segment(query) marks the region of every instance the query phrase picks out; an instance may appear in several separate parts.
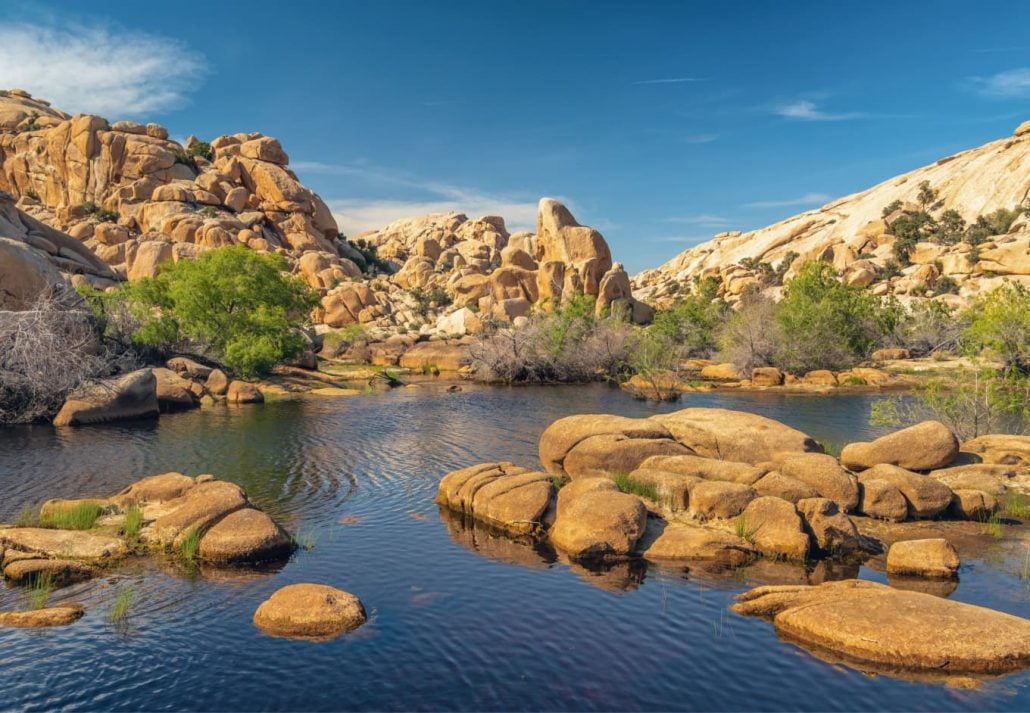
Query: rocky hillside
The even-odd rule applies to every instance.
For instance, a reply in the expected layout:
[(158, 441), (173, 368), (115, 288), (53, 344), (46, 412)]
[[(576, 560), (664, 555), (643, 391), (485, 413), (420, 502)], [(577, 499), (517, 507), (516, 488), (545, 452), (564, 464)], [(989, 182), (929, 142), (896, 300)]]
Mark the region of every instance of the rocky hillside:
[[(1030, 219), (1018, 211), (1030, 204), (1030, 122), (1024, 122), (1012, 136), (947, 157), (863, 191), (756, 231), (724, 233), (685, 251), (657, 269), (643, 271), (633, 279), (636, 297), (664, 304), (695, 278), (718, 278), (724, 297), (734, 302), (748, 286), (775, 287), (810, 259), (829, 260), (849, 284), (867, 286), (876, 294), (892, 294), (904, 297), (931, 297), (958, 303), (1007, 279), (1030, 285)], [(1000, 210), (1009, 212), (988, 218)]]
[(360, 322), (372, 329), (434, 331), (438, 320), (463, 307), (463, 314), (447, 319), (447, 329), (464, 332), (486, 316), (508, 321), (527, 314), (534, 305), (554, 305), (567, 293), (582, 291), (598, 298), (598, 311), (618, 302), (639, 321), (650, 319), (649, 307), (632, 299), (628, 274), (613, 259), (601, 233), (577, 223), (566, 207), (550, 199), (541, 200), (537, 232), (509, 234), (501, 217), (489, 216), (473, 220), (457, 212), (406, 219), (348, 241), (340, 237), (336, 222), (322, 198), (303, 185), (288, 167), (289, 158), (277, 140), (259, 133), (224, 135), (207, 142), (191, 137), (183, 145), (169, 139), (165, 127), (86, 115), (71, 116), (22, 90), (0, 91), (0, 189), (14, 197), (21, 219), (31, 218), (71, 238), (50, 241), (59, 269), (99, 288), (156, 274), (162, 263), (193, 258), (205, 250), (239, 243), (259, 252), (274, 251), (286, 256), (293, 270), (323, 295), (323, 306), (315, 316), (332, 328)]

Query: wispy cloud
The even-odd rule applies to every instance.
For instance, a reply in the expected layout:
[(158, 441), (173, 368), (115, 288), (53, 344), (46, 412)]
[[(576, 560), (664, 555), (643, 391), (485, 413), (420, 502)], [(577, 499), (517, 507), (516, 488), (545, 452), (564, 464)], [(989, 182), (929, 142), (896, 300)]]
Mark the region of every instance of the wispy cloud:
[(673, 77), (669, 78), (659, 78), (635, 81), (633, 85), (650, 85), (673, 84), (705, 82), (710, 81), (710, 78), (700, 77)]
[(1008, 70), (986, 77), (971, 77), (970, 80), (980, 93), (989, 96), (1005, 98), (1020, 98), (1030, 96), (1030, 66)]
[(778, 115), (786, 118), (805, 121), (839, 121), (863, 118), (867, 114), (856, 112), (841, 112), (835, 113), (822, 110), (812, 100), (802, 99), (794, 102), (775, 106), (772, 111)]
[(175, 107), (184, 102), (189, 91), (206, 73), (206, 63), (203, 56), (177, 40), (164, 36), (98, 25), (52, 25), (13, 23), (0, 25), (0, 77), (5, 87), (20, 87), (68, 112), (96, 113), (112, 118), (135, 116)]
[(721, 135), (717, 133), (700, 133), (685, 136), (682, 140), (686, 143), (691, 144), (702, 144), (714, 142), (719, 139)]
[(764, 200), (747, 203), (742, 206), (743, 208), (752, 209), (790, 207), (806, 207), (823, 205), (831, 200), (832, 196), (824, 193), (814, 192), (810, 192), (796, 198), (777, 200)]
[(710, 240), (714, 237), (710, 235), (676, 235), (672, 236), (658, 236), (647, 239), (648, 242), (661, 242), (687, 244), (696, 244)]
[(666, 223), (692, 225), (709, 228), (722, 228), (729, 227), (733, 224), (730, 219), (717, 215), (709, 214), (698, 214), (700, 215), (672, 216), (662, 220)]
[[(315, 173), (352, 177), (387, 194), (402, 194), (404, 197), (350, 198), (327, 201), (342, 231), (349, 235), (380, 228), (395, 220), (433, 213), (462, 212), (474, 218), (483, 215), (499, 215), (503, 217), (509, 230), (535, 229), (538, 200), (518, 196), (496, 194), (442, 182), (426, 180), (410, 174), (379, 167), (364, 165), (334, 164), (304, 160), (291, 163), (291, 167), (299, 173)], [(571, 207), (569, 201), (558, 197)]]

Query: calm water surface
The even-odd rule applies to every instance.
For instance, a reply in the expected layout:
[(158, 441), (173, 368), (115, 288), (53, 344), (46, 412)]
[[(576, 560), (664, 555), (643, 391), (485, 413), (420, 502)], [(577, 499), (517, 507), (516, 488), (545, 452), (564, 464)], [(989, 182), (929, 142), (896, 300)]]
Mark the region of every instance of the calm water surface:
[[(870, 398), (729, 394), (690, 395), (680, 404), (648, 405), (601, 386), (509, 389), (469, 388), (453, 395), (430, 389), (406, 389), (349, 399), (270, 403), (260, 407), (221, 408), (162, 418), (160, 422), (54, 431), (50, 426), (0, 430), (0, 519), (10, 520), (25, 506), (49, 498), (111, 494), (142, 476), (175, 469), (192, 475), (207, 472), (242, 485), (258, 503), (313, 545), (273, 572), (183, 571), (145, 561), (105, 578), (57, 591), (51, 599), (84, 602), (88, 614), (73, 626), (41, 631), (0, 630), (1, 707), (10, 709), (175, 710), (457, 709), (474, 710), (754, 710), (962, 710), (1030, 708), (1027, 674), (990, 680), (977, 691), (891, 679), (824, 662), (777, 638), (768, 622), (736, 616), (726, 608), (734, 595), (756, 582), (804, 580), (803, 570), (764, 563), (729, 578), (694, 570), (657, 568), (640, 562), (594, 573), (555, 561), (554, 555), (481, 532), (441, 515), (432, 501), (439, 478), (450, 470), (483, 461), (505, 460), (536, 467), (538, 433), (556, 417), (589, 412), (643, 415), (695, 405), (741, 408), (777, 418), (822, 439), (841, 442), (875, 434), (866, 423)], [(257, 605), (282, 585), (306, 581), (329, 583), (361, 596), (370, 614), (368, 625), (349, 635), (320, 644), (265, 637), (249, 621)], [(990, 556), (964, 564), (962, 583), (951, 597), (1029, 616), (1030, 598), (1010, 557)], [(106, 616), (118, 590), (135, 592), (130, 618), (117, 626)], [(0, 590), (0, 608), (23, 607), (23, 590)]]

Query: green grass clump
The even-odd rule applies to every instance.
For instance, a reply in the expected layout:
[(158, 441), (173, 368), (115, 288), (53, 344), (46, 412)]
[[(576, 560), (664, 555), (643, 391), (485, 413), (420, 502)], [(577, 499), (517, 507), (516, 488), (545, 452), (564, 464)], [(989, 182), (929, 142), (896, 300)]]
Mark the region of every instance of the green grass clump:
[(27, 588), (29, 608), (35, 610), (45, 608), (48, 602), (50, 594), (54, 588), (53, 577), (48, 573), (44, 573), (34, 578)]
[(84, 501), (71, 506), (51, 509), (39, 517), (40, 526), (50, 528), (70, 530), (87, 530), (92, 528), (103, 512), (103, 508), (98, 502)]
[(126, 510), (121, 528), (121, 534), (132, 543), (138, 543), (143, 521), (143, 511), (140, 505), (134, 504)]
[(304, 551), (309, 551), (314, 549), (317, 543), (317, 539), (313, 533), (309, 531), (299, 531), (290, 537), (295, 547)]
[(1023, 496), (1017, 493), (1013, 493), (1004, 499), (1002, 506), (1002, 513), (1006, 516), (1022, 520), (1030, 517), (1030, 502)]
[(558, 491), (567, 484), (568, 480), (565, 477), (556, 475), (551, 478), (551, 482), (555, 490)]
[(823, 452), (834, 457), (839, 459), (841, 452), (846, 444), (840, 441), (827, 440), (820, 442), (823, 447)]
[(126, 586), (119, 589), (108, 613), (108, 620), (112, 623), (122, 622), (129, 614), (134, 597), (133, 590)]
[(659, 495), (657, 487), (652, 484), (640, 482), (632, 478), (626, 472), (618, 472), (613, 475), (613, 479), (619, 489), (623, 492), (633, 494), (650, 500), (654, 502), (659, 502)]
[(198, 555), (201, 536), (199, 529), (195, 527), (191, 527), (186, 533), (181, 542), (179, 548), (182, 559), (188, 563), (193, 563)]
[(1001, 539), (1003, 535), (1001, 517), (996, 513), (990, 514), (990, 516), (983, 518), (984, 529), (984, 533), (995, 539)]
[(735, 535), (749, 543), (754, 543), (754, 537), (756, 529), (752, 527), (744, 514), (740, 514), (735, 521)]

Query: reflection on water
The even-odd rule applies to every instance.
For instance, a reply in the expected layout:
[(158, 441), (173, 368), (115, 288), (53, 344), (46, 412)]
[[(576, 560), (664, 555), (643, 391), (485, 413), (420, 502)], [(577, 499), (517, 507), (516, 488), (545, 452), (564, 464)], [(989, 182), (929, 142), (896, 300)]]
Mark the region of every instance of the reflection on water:
[[(344, 400), (273, 402), (260, 407), (218, 408), (145, 422), (57, 431), (41, 426), (0, 431), (0, 518), (11, 519), (25, 506), (48, 498), (111, 494), (143, 475), (175, 470), (193, 475), (207, 472), (242, 485), (252, 498), (313, 544), (277, 570), (184, 570), (157, 559), (134, 562), (107, 577), (56, 591), (51, 601), (81, 601), (88, 614), (71, 627), (46, 631), (0, 630), (0, 666), (5, 673), (4, 706), (21, 709), (444, 709), (704, 710), (717, 709), (1025, 709), (1030, 706), (1024, 674), (990, 682), (976, 692), (866, 675), (821, 661), (778, 639), (767, 624), (728, 612), (733, 595), (754, 584), (815, 582), (856, 575), (857, 569), (821, 562), (812, 569), (764, 560), (737, 572), (701, 562), (658, 566), (636, 561), (593, 570), (565, 562), (544, 545), (513, 541), (437, 509), (433, 502), (438, 479), (449, 470), (492, 459), (536, 466), (537, 435), (555, 418), (575, 413), (614, 413), (642, 416), (694, 405), (748, 409), (786, 422), (821, 439), (839, 442), (876, 435), (867, 423), (870, 396), (827, 398), (765, 394), (693, 394), (679, 404), (645, 404), (606, 387), (492, 389), (470, 386), (460, 393), (408, 389)], [(371, 618), (355, 633), (318, 645), (266, 637), (250, 624), (254, 608), (275, 589), (298, 580), (330, 583), (361, 596)], [(1002, 552), (995, 561), (972, 561), (952, 597), (985, 604), (1026, 617), (1030, 600), (1010, 555)], [(132, 591), (129, 617), (116, 625), (107, 619), (119, 591)], [(22, 607), (23, 590), (2, 589), (0, 608)], [(884, 578), (864, 568), (861, 577)]]

